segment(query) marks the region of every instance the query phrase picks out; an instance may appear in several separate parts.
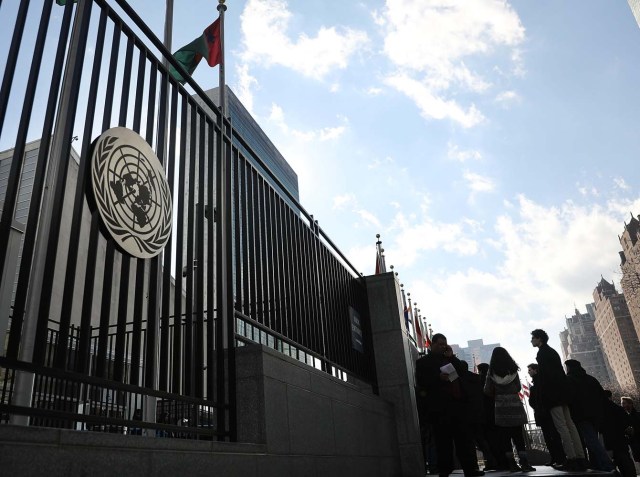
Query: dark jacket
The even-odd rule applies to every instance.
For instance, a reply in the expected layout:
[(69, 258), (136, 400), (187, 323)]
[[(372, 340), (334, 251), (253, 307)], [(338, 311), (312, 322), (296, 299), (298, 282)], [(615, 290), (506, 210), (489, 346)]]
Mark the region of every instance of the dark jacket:
[[(485, 425), (494, 426), (495, 424), (495, 401), (493, 396), (490, 396), (483, 392), (484, 421)], [(480, 374), (480, 378), (481, 390), (483, 391), (486, 382), (487, 374), (486, 372)]]
[(479, 424), (483, 423), (485, 418), (484, 411), (484, 401), (483, 384), (479, 375), (469, 371), (467, 371), (461, 375), (461, 384), (463, 393), (466, 397), (467, 401), (466, 409), (467, 421), (471, 423)]
[(626, 449), (628, 445), (627, 437), (625, 432), (631, 425), (630, 419), (624, 409), (611, 401), (607, 399), (604, 405), (604, 419), (600, 428), (603, 438), (606, 450), (621, 449)]
[(540, 404), (548, 409), (561, 405), (567, 404), (569, 400), (569, 394), (567, 378), (563, 368), (561, 360), (557, 352), (547, 344), (540, 346), (536, 359), (538, 366), (538, 371), (536, 383), (538, 387), (539, 399)]
[(607, 400), (604, 390), (597, 379), (587, 374), (583, 367), (569, 369), (567, 376), (567, 381), (569, 385), (569, 392), (570, 398), (569, 405), (572, 419), (575, 423), (586, 421), (591, 422), (597, 429), (603, 421), (604, 415), (604, 407)]
[(463, 392), (460, 379), (459, 378), (452, 382), (440, 380), (441, 367), (448, 363), (452, 363), (460, 377), (466, 370), (464, 365), (455, 356), (448, 358), (443, 355), (427, 354), (416, 361), (416, 381), (421, 393), (424, 397), (423, 404), (426, 408), (426, 414), (454, 411), (458, 411), (461, 403), (466, 402), (466, 397)]
[(529, 404), (534, 412), (534, 419), (537, 425), (541, 427), (541, 426), (545, 425), (551, 421), (551, 416), (548, 409), (542, 405), (539, 394), (537, 382), (537, 376), (532, 376), (533, 381), (529, 388)]

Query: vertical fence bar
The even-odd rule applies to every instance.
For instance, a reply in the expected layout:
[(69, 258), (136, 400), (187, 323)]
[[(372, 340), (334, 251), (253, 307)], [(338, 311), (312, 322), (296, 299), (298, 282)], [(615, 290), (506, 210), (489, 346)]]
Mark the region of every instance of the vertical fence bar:
[[(162, 302), (159, 377), (159, 390), (169, 391), (169, 374), (171, 339), (170, 335), (171, 267), (174, 236), (177, 232), (173, 229), (165, 247), (163, 255)], [(163, 163), (166, 169), (170, 193), (175, 203), (176, 196), (174, 192), (175, 164), (176, 132), (178, 101), (178, 88), (173, 84), (171, 96), (171, 112), (169, 132), (168, 160)], [(162, 73), (161, 98), (165, 99), (168, 80), (167, 74)], [(158, 133), (164, 137), (165, 129), (161, 126)], [(164, 103), (162, 99), (159, 106), (163, 108)], [(164, 139), (162, 142), (158, 141), (159, 144), (164, 144)], [(164, 115), (160, 115), (161, 120)]]
[[(95, 106), (96, 105), (107, 16), (107, 11), (102, 9), (101, 13), (93, 65), (90, 81), (90, 89), (88, 98), (83, 137), (82, 152), (79, 165), (73, 208), (70, 237), (79, 237), (82, 224), (82, 211), (84, 207), (85, 189), (89, 181), (90, 171), (89, 151), (92, 131), (94, 122)], [(65, 281), (65, 286), (63, 295), (60, 322), (60, 335), (54, 360), (54, 366), (61, 368), (65, 366), (64, 358), (67, 352), (67, 337), (71, 316), (77, 271), (77, 262), (79, 247), (73, 243), (69, 243), (67, 258)], [(91, 275), (92, 269), (88, 269)], [(89, 279), (93, 282), (93, 276)]]
[(197, 159), (196, 155), (197, 151), (197, 112), (195, 106), (191, 103), (189, 157), (189, 170), (187, 208), (187, 249), (186, 264), (185, 268), (186, 272), (186, 312), (185, 341), (185, 367), (184, 378), (185, 382), (184, 387), (185, 393), (190, 396), (194, 396), (194, 338), (193, 333), (194, 311), (194, 267), (196, 266), (194, 260), (194, 224), (196, 163)]
[(182, 365), (183, 361), (182, 352), (183, 348), (182, 329), (182, 289), (183, 247), (184, 240), (183, 236), (184, 226), (184, 189), (185, 175), (188, 102), (187, 97), (181, 92), (182, 100), (180, 145), (177, 184), (178, 182), (177, 201), (177, 207), (178, 215), (174, 222), (178, 228), (171, 233), (176, 236), (175, 279), (174, 316), (174, 334), (173, 353), (172, 386), (171, 391), (180, 394), (182, 391), (181, 382)]
[(242, 293), (241, 312), (250, 317), (250, 289), (249, 266), (249, 236), (248, 225), (249, 221), (248, 206), (248, 172), (248, 164), (246, 158), (240, 153), (238, 153), (240, 181), (240, 188), (239, 195), (241, 212), (240, 221), (242, 233), (241, 240), (239, 245), (242, 250), (242, 261), (241, 265), (242, 275)]
[[(11, 164), (0, 222), (0, 265), (0, 281), (5, 263), (6, 253), (9, 253), (8, 246), (11, 225), (13, 220), (20, 182), (20, 173), (23, 167), (25, 146), (35, 95), (43, 53), (43, 48), (36, 48), (34, 53), (24, 97), (25, 98), (19, 123), (15, 146)], [(23, 1), (19, 8), (12, 41), (7, 61), (7, 66), (0, 91), (0, 136), (2, 130), (18, 54), (20, 44), (25, 24), (29, 2)], [(47, 32), (52, 7), (50, 2), (46, 2), (43, 7), (36, 40), (36, 45), (44, 44)], [(10, 273), (6, 277), (13, 279)]]
[(200, 397), (204, 396), (204, 344), (204, 272), (206, 264), (204, 258), (205, 212), (205, 191), (206, 185), (205, 180), (206, 144), (206, 125), (205, 116), (201, 114), (199, 124), (198, 183), (198, 191), (196, 214), (195, 259), (197, 264), (196, 273), (196, 323), (194, 335), (195, 344), (194, 349), (195, 357), (194, 361), (195, 375), (195, 396)]
[[(0, 133), (3, 129), (4, 121), (6, 115), (10, 92), (16, 68), (18, 56), (26, 21), (29, 4), (29, 0), (22, 0), (18, 10), (11, 43), (6, 63), (5, 72), (0, 90)], [(6, 242), (0, 243), (6, 247)]]
[(207, 399), (214, 400), (216, 396), (216, 388), (215, 373), (216, 369), (214, 359), (218, 353), (215, 337), (216, 323), (218, 318), (218, 314), (215, 308), (215, 302), (216, 283), (215, 285), (216, 271), (214, 262), (216, 250), (215, 247), (214, 224), (217, 215), (214, 208), (215, 200), (214, 196), (215, 162), (220, 159), (215, 152), (215, 124), (207, 119), (208, 144), (207, 151), (207, 205), (209, 213), (207, 224), (207, 334)]
[[(124, 382), (124, 369), (126, 358), (125, 353), (126, 349), (125, 345), (126, 327), (128, 311), (129, 286), (131, 258), (129, 254), (125, 253), (119, 253), (121, 260), (121, 268), (119, 280), (119, 293), (118, 304), (117, 327), (115, 347), (115, 354), (112, 358), (114, 361), (114, 380)], [(133, 48), (133, 37), (128, 37), (123, 73), (122, 90), (119, 119), (118, 124), (122, 127), (126, 127), (130, 87), (130, 79), (132, 66)]]
[[(55, 180), (47, 247), (42, 286), (33, 357), (33, 362), (37, 364), (44, 364), (44, 358), (43, 351), (46, 344), (46, 332), (48, 324), (61, 222), (68, 167), (70, 158), (71, 140), (78, 102), (77, 92), (80, 86), (83, 60), (86, 47), (89, 26), (93, 2), (86, 2), (78, 7), (68, 59), (66, 76), (63, 85), (58, 116), (59, 131), (55, 132), (53, 156), (49, 161), (50, 172), (55, 173)], [(64, 288), (71, 284), (65, 283)]]
[[(64, 11), (53, 69), (41, 139), (35, 173), (26, 232), (24, 236), (22, 257), (14, 303), (13, 315), (7, 350), (7, 357), (18, 358), (23, 329), (22, 329), (29, 286), (33, 287), (34, 283), (30, 282), (34, 251), (36, 242), (42, 240), (37, 235), (40, 218), (40, 203), (45, 191), (44, 184), (46, 177), (46, 169), (49, 158), (49, 151), (56, 113), (58, 94), (63, 70), (66, 51), (66, 44), (70, 29), (72, 8), (66, 8)], [(31, 354), (26, 350), (26, 346), (22, 346), (22, 355)], [(0, 260), (4, 260), (4, 255), (0, 251)], [(5, 201), (4, 211), (9, 210)]]

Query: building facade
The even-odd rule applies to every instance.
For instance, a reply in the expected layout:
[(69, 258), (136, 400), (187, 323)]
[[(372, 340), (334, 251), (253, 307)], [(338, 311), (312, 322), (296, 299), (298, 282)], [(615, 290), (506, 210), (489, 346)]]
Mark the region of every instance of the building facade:
[(623, 390), (636, 390), (640, 381), (640, 344), (632, 321), (624, 294), (618, 292), (613, 284), (602, 278), (594, 290), (593, 294), (595, 307), (595, 329), (602, 346), (603, 351), (611, 367), (611, 375)]
[(473, 370), (477, 364), (484, 363), (489, 363), (494, 348), (500, 346), (500, 343), (488, 344), (484, 344), (483, 339), (467, 340), (467, 347), (462, 347), (455, 344), (451, 345), (454, 352), (459, 359), (464, 360), (469, 364), (470, 370)]
[(573, 359), (580, 361), (587, 373), (597, 378), (604, 387), (611, 382), (608, 364), (602, 349), (595, 327), (595, 304), (586, 304), (587, 313), (582, 313), (576, 308), (573, 316), (566, 319), (566, 329), (560, 333), (560, 339), (564, 360)]
[[(245, 141), (247, 146), (258, 156), (281, 183), (284, 187), (280, 187), (269, 179), (263, 167), (255, 160), (254, 156), (245, 146), (242, 142), (235, 141), (235, 143), (257, 170), (261, 172), (274, 187), (280, 191), (285, 190), (292, 195), (295, 200), (299, 202), (299, 195), (298, 178), (296, 173), (259, 125), (248, 110), (244, 106), (230, 88), (226, 85), (226, 112), (231, 121), (233, 129), (238, 131)], [(214, 104), (219, 105), (219, 87), (204, 91)], [(209, 109), (198, 96), (194, 94), (193, 98), (204, 108)]]
[(623, 233), (619, 238), (622, 249), (620, 252), (622, 277), (620, 283), (628, 305), (632, 321), (637, 334), (640, 338), (640, 234), (640, 222), (633, 215), (630, 222), (626, 224)]

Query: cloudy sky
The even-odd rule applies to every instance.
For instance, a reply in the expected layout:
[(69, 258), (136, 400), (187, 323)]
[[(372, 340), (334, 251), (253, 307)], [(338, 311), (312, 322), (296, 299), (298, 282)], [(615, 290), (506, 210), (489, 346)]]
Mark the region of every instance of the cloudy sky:
[[(226, 29), (226, 80), (299, 175), (301, 202), (363, 274), (374, 273), (376, 233), (381, 234), (387, 258), (433, 328), (459, 345), (478, 338), (504, 345), (523, 367), (536, 356), (529, 344), (529, 331), (540, 326), (550, 333), (552, 346), (559, 348), (558, 334), (576, 307), (583, 312), (600, 277), (619, 282), (618, 237), (631, 213), (640, 214), (639, 178), (640, 136), (640, 31), (625, 0), (365, 0), (227, 0)], [(215, 0), (175, 1), (173, 50), (190, 42), (217, 16)], [(164, 12), (157, 0), (129, 0), (158, 36), (162, 37)], [(218, 70), (202, 63), (193, 75), (204, 90), (218, 85)]]

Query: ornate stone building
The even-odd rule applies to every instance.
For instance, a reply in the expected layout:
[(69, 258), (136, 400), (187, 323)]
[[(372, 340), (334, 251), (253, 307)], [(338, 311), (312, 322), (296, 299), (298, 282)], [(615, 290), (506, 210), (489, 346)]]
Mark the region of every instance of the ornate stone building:
[(602, 278), (593, 293), (595, 308), (595, 329), (607, 359), (611, 367), (612, 375), (623, 390), (636, 390), (640, 381), (640, 344), (632, 321), (627, 303), (623, 294), (618, 292), (613, 284)]
[(640, 234), (640, 222), (633, 215), (630, 222), (626, 224), (623, 233), (619, 238), (622, 249), (620, 253), (622, 276), (620, 283), (629, 308), (629, 310), (637, 335), (640, 336)]
[(572, 317), (566, 318), (566, 329), (560, 333), (560, 338), (564, 360), (573, 359), (580, 361), (587, 373), (597, 378), (604, 387), (610, 384), (611, 380), (608, 363), (602, 350), (601, 344), (595, 329), (595, 322), (596, 318), (594, 304), (586, 304), (587, 313), (582, 313), (577, 309)]

